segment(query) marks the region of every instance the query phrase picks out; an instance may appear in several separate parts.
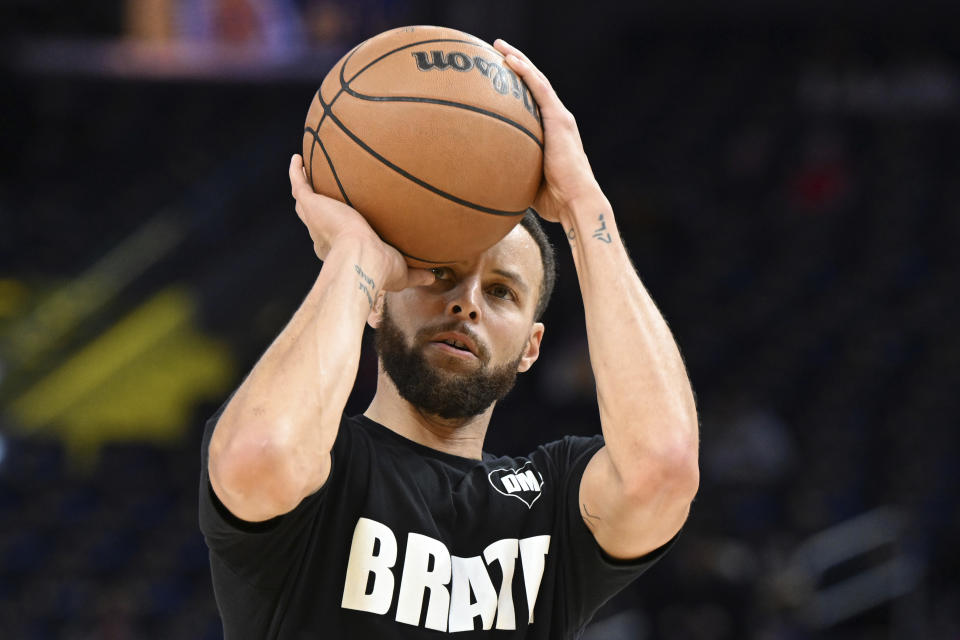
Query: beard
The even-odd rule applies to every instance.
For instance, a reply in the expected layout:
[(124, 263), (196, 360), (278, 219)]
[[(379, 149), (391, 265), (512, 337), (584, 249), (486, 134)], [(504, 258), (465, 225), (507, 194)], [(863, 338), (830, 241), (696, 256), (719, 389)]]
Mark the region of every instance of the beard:
[[(432, 327), (426, 327), (418, 331), (414, 338), (412, 347), (408, 347), (403, 334), (391, 317), (384, 302), (382, 321), (375, 333), (375, 348), (386, 372), (393, 382), (402, 398), (422, 411), (446, 419), (464, 419), (479, 415), (495, 402), (505, 397), (515, 383), (522, 352), (513, 362), (490, 368), (490, 352), (477, 340), (475, 334), (461, 321), (451, 321)], [(431, 336), (447, 331), (455, 331), (470, 336), (476, 345), (476, 355), (481, 364), (478, 370), (462, 373), (445, 370), (430, 364), (422, 352)]]

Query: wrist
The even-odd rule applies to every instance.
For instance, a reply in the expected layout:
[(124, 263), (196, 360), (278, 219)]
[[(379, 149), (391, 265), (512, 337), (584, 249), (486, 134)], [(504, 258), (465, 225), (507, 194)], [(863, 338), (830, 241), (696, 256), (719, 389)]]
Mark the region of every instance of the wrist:
[(391, 268), (391, 258), (388, 246), (374, 234), (347, 232), (337, 237), (331, 247), (326, 263), (335, 262), (344, 264), (354, 269), (359, 268), (368, 276), (374, 279), (377, 290), (385, 279)]
[(594, 191), (572, 199), (562, 209), (559, 216), (559, 220), (568, 233), (572, 228), (583, 234), (588, 230), (598, 225), (600, 215), (605, 219), (612, 222), (613, 216), (612, 206), (604, 194), (598, 189)]

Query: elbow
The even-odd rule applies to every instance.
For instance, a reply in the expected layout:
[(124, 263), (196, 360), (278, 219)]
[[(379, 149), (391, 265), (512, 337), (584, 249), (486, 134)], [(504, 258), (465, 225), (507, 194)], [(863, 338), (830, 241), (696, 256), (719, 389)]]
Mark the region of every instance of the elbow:
[(700, 474), (697, 444), (693, 444), (679, 444), (667, 450), (661, 450), (653, 454), (639, 457), (633, 465), (633, 472), (623, 475), (624, 491), (639, 503), (647, 502), (653, 494), (662, 497), (668, 497), (672, 503), (690, 506), (699, 489)]
[(699, 430), (695, 413), (688, 427), (671, 445), (659, 453), (659, 465), (664, 468), (662, 472), (668, 485), (675, 488), (678, 493), (685, 497), (687, 502), (692, 502), (699, 488), (700, 475), (699, 460)]
[(211, 483), (222, 503), (235, 515), (243, 520), (260, 521), (285, 513), (296, 507), (305, 495), (305, 474), (297, 472), (297, 461), (290, 448), (272, 438), (236, 437), (226, 441), (217, 441), (215, 432), (210, 444), (208, 470)]
[(677, 474), (676, 483), (687, 503), (692, 503), (699, 489), (700, 473), (697, 451), (695, 449), (692, 453), (688, 453), (682, 460), (677, 461), (676, 472)]
[(691, 503), (700, 488), (700, 445), (699, 430), (694, 430), (691, 438), (683, 443), (669, 460), (669, 464), (674, 471), (678, 482), (689, 495)]
[(661, 486), (669, 492), (679, 502), (689, 505), (694, 499), (699, 489), (700, 473), (698, 458), (696, 451), (685, 450), (667, 458), (661, 461), (663, 468), (660, 472), (661, 478)]

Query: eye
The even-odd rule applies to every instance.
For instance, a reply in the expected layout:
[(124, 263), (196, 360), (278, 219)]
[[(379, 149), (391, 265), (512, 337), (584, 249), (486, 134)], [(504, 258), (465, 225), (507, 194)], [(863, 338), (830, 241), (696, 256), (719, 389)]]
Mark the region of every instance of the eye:
[(431, 271), (437, 280), (444, 280), (449, 279), (449, 269), (444, 267), (435, 267), (431, 269)]
[(489, 293), (495, 297), (507, 300), (514, 300), (514, 295), (510, 288), (502, 284), (495, 284), (489, 288)]

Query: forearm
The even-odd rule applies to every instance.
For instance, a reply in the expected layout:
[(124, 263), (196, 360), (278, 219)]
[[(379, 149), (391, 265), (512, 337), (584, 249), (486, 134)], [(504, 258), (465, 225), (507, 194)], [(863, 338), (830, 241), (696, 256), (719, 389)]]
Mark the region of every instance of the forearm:
[[(211, 442), (211, 478), (220, 481), (225, 494), (233, 490), (237, 502), (261, 503), (265, 512), (275, 503), (296, 500), (325, 480), (329, 462), (328, 454), (335, 440), (342, 412), (354, 382), (358, 366), (364, 324), (379, 290), (382, 266), (376, 253), (368, 250), (362, 242), (346, 242), (333, 248), (310, 292), (292, 318), (244, 380), (221, 417)], [(249, 495), (253, 486), (261, 495)]]
[(574, 116), (561, 103), (546, 77), (518, 50), (499, 39), (495, 44), (513, 70), (525, 81), (540, 107), (545, 136), (544, 179), (533, 207), (547, 220), (561, 222), (570, 243), (584, 301), (590, 359), (596, 381), (605, 445), (590, 459), (580, 481), (579, 496), (582, 516), (599, 544), (608, 554), (618, 558), (636, 558), (658, 547), (671, 538), (684, 522), (699, 482), (697, 421), (693, 396), (679, 351), (665, 322), (638, 277), (622, 243), (610, 205), (597, 184), (585, 154)]
[(669, 464), (696, 455), (698, 429), (694, 397), (679, 350), (665, 321), (640, 280), (621, 240), (611, 207), (599, 191), (596, 196), (574, 204), (561, 221), (570, 243), (583, 297), (590, 357), (596, 381), (602, 428), (612, 464), (622, 480), (630, 481), (633, 473), (651, 461), (661, 460)]

